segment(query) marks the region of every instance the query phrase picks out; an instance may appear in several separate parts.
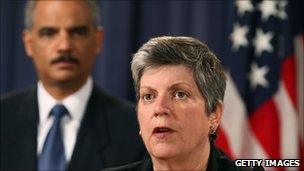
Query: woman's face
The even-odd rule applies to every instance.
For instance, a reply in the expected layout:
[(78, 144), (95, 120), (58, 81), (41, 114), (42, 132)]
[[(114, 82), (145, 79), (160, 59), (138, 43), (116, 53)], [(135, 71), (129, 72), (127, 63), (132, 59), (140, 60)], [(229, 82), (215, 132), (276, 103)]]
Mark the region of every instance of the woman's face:
[(199, 148), (204, 148), (209, 142), (208, 134), (210, 126), (211, 119), (207, 116), (205, 102), (203, 96), (201, 95), (193, 77), (193, 75), (189, 68), (183, 65), (167, 65), (156, 68), (153, 68), (146, 71), (143, 74), (140, 81), (140, 89), (139, 87), (140, 98), (138, 102), (138, 118), (142, 137), (147, 149), (154, 158), (167, 159), (180, 156), (184, 156), (196, 151)]

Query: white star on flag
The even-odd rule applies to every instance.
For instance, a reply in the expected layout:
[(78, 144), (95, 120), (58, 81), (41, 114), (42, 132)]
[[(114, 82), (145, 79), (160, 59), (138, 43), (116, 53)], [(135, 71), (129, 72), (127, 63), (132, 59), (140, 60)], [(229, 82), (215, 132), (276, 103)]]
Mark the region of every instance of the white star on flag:
[(273, 33), (269, 31), (270, 32), (264, 33), (261, 28), (258, 28), (256, 34), (255, 38), (253, 40), (253, 44), (255, 48), (255, 55), (258, 57), (260, 57), (263, 51), (264, 51), (272, 52), (273, 50), (273, 46), (272, 48), (271, 42), (270, 42), (273, 37)]
[(278, 12), (276, 8), (276, 1), (268, 0), (264, 0), (259, 6), (259, 8), (262, 14), (262, 19), (263, 21), (267, 21), (268, 19), (271, 15), (276, 16)]
[(278, 3), (279, 9), (277, 15), (281, 20), (282, 18), (282, 20), (287, 18), (287, 13), (286, 15), (285, 9), (287, 5), (287, 2), (285, 1), (279, 1)]
[(254, 8), (251, 2), (249, 1), (251, 0), (237, 0), (236, 3), (237, 8), (238, 12), (238, 13), (241, 17), (246, 11), (251, 12), (255, 9)]
[(248, 45), (248, 41), (246, 37), (246, 33), (247, 34), (249, 30), (247, 26), (245, 26), (241, 27), (238, 23), (235, 23), (234, 26), (233, 31), (230, 36), (230, 38), (233, 44), (232, 47), (234, 51), (236, 51), (241, 47), (239, 46), (244, 46), (244, 47)]
[(269, 68), (266, 66), (264, 66), (259, 68), (257, 64), (256, 63), (252, 63), (251, 66), (251, 70), (249, 74), (249, 78), (250, 84), (252, 89), (254, 89), (259, 85), (264, 86), (262, 87), (266, 87), (268, 86), (268, 82), (266, 78), (265, 79), (267, 72), (268, 74)]

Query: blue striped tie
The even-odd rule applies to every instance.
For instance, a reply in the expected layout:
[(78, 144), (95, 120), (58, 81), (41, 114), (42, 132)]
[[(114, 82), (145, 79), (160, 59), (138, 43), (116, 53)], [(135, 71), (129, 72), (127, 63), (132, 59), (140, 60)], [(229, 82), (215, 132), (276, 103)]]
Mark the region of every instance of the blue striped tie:
[(41, 153), (38, 159), (38, 170), (41, 171), (56, 171), (65, 170), (66, 164), (66, 160), (64, 147), (61, 128), (60, 123), (62, 116), (67, 115), (68, 115), (68, 112), (66, 108), (61, 104), (57, 104), (52, 109), (50, 114), (54, 116), (54, 122), (48, 133)]

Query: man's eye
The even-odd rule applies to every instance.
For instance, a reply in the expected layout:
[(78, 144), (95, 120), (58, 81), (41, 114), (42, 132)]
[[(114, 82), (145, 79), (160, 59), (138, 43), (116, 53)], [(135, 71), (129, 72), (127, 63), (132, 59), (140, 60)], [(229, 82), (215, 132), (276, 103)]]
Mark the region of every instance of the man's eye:
[(53, 36), (56, 32), (56, 30), (54, 29), (43, 29), (39, 31), (39, 35), (42, 37), (49, 37)]
[(143, 100), (146, 101), (151, 101), (154, 97), (154, 95), (152, 94), (144, 94), (142, 97)]
[(79, 27), (75, 28), (71, 30), (72, 34), (83, 36), (88, 34), (88, 28), (86, 27)]
[(175, 96), (174, 94), (175, 98), (180, 99), (184, 99), (188, 96), (187, 95), (186, 93), (181, 91), (177, 91), (176, 93), (175, 91)]

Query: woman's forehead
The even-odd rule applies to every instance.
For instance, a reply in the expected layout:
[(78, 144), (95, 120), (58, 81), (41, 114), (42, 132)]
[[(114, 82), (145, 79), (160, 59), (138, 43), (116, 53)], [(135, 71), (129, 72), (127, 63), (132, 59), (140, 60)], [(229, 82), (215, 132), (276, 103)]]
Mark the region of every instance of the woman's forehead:
[(146, 87), (151, 87), (170, 86), (168, 87), (177, 86), (187, 86), (191, 87), (196, 86), (195, 79), (194, 81), (193, 73), (189, 68), (184, 65), (165, 65), (157, 67), (151, 68), (145, 71), (142, 76), (140, 82), (140, 86), (141, 88)]

